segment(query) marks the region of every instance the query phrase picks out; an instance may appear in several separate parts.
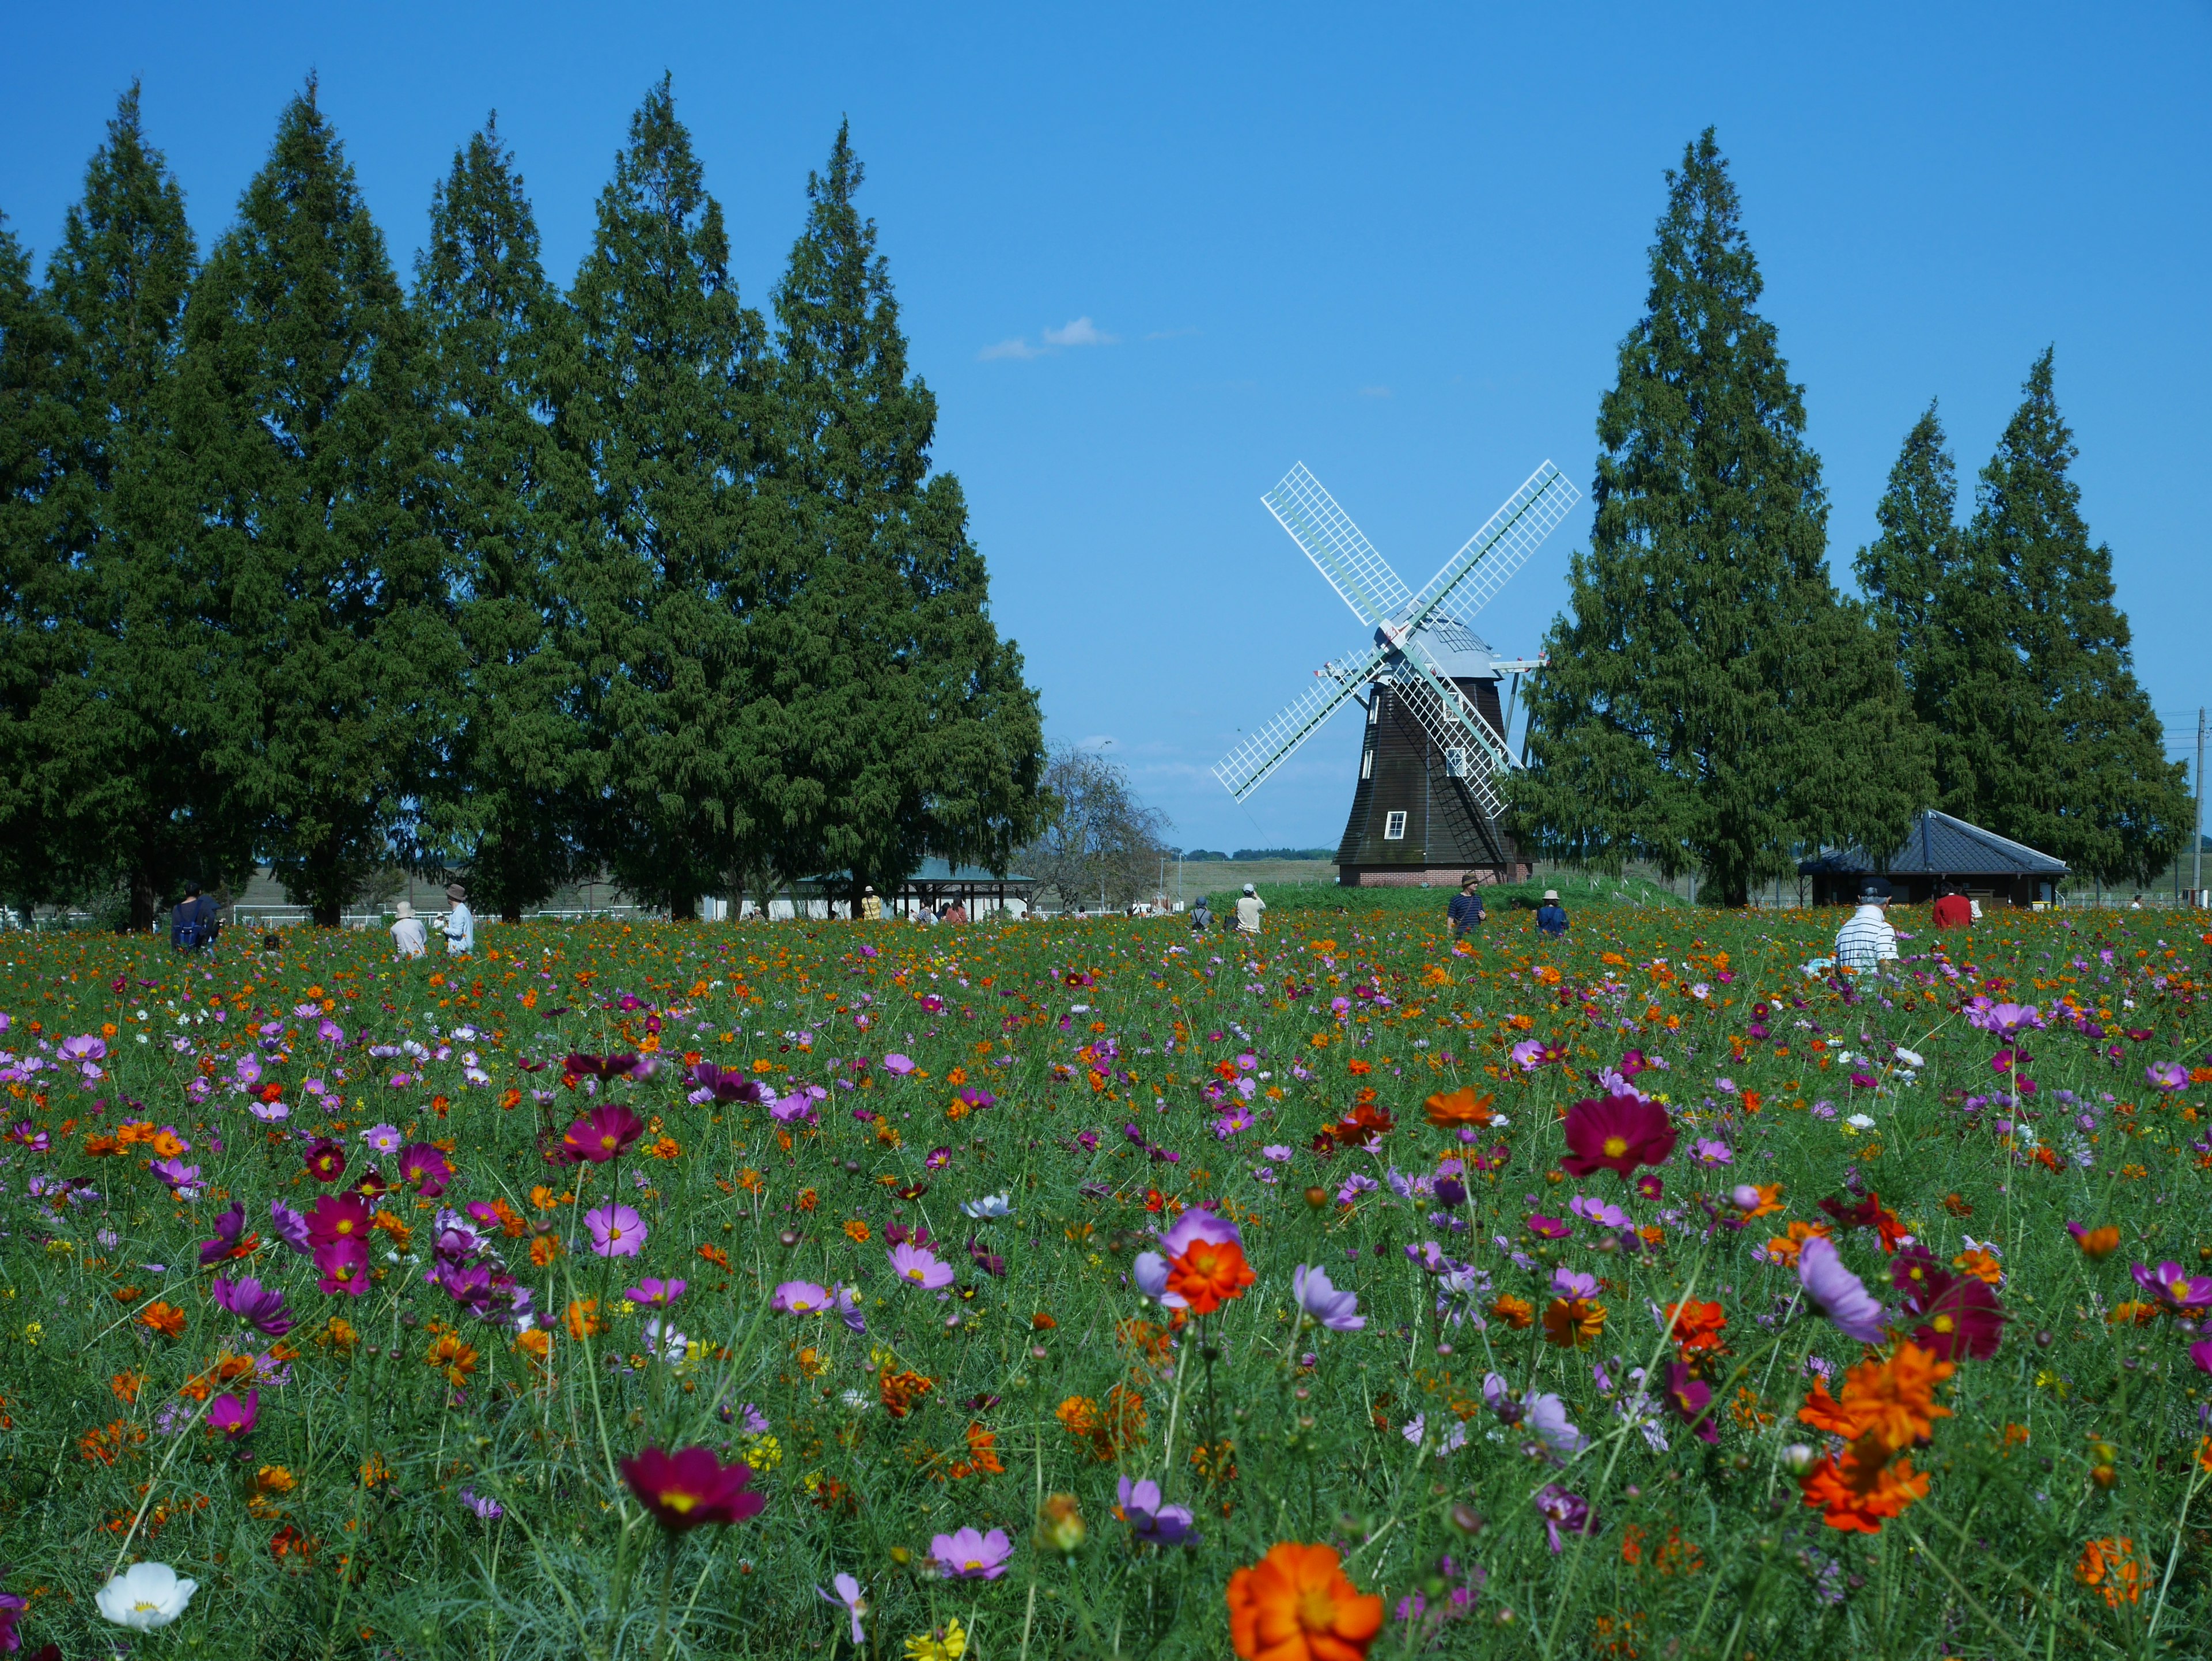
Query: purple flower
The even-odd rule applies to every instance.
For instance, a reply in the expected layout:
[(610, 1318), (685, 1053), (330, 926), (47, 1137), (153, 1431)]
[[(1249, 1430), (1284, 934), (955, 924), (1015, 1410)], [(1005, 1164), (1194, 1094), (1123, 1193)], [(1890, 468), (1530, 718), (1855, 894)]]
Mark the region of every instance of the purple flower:
[(63, 1039), (57, 1054), (63, 1061), (93, 1062), (106, 1058), (107, 1051), (104, 1039), (96, 1036), (87, 1035), (71, 1037)]
[(1562, 1531), (1588, 1535), (1596, 1533), (1596, 1524), (1586, 1501), (1557, 1484), (1547, 1484), (1534, 1495), (1534, 1509), (1545, 1520), (1550, 1548), (1555, 1555), (1564, 1550)]
[(1352, 1291), (1335, 1289), (1324, 1269), (1300, 1265), (1293, 1273), (1293, 1297), (1302, 1310), (1320, 1325), (1336, 1333), (1362, 1330), (1367, 1323), (1365, 1317), (1357, 1313), (1357, 1296)]
[(362, 1132), (362, 1141), (373, 1150), (383, 1153), (397, 1153), (403, 1145), (403, 1136), (398, 1127), (388, 1123), (379, 1123)]
[(504, 1515), (504, 1508), (496, 1500), (476, 1494), (471, 1488), (465, 1487), (460, 1492), (459, 1498), (480, 1520), (489, 1521), (496, 1519)]
[(234, 1202), (215, 1220), (216, 1238), (203, 1244), (199, 1249), (199, 1263), (204, 1268), (228, 1258), (240, 1244), (244, 1230), (245, 1211), (242, 1203)]
[(253, 1431), (258, 1414), (258, 1390), (250, 1390), (243, 1401), (228, 1392), (217, 1397), (209, 1409), (205, 1421), (209, 1427), (222, 1434), (227, 1441), (236, 1443)]
[(1549, 1240), (1565, 1238), (1571, 1233), (1571, 1226), (1563, 1220), (1541, 1214), (1529, 1214), (1526, 1222), (1528, 1231), (1539, 1238)]
[(909, 1057), (900, 1052), (890, 1052), (884, 1056), (883, 1065), (885, 1071), (896, 1076), (903, 1076), (915, 1071), (916, 1064)]
[(1136, 1541), (1172, 1548), (1194, 1539), (1194, 1513), (1186, 1507), (1164, 1505), (1158, 1484), (1148, 1479), (1133, 1482), (1125, 1475), (1117, 1481), (1119, 1506)]
[(1618, 1229), (1627, 1226), (1631, 1220), (1628, 1214), (1615, 1205), (1587, 1196), (1576, 1196), (1570, 1202), (1570, 1212), (1587, 1221), (1603, 1227)]
[(1201, 1208), (1186, 1211), (1160, 1239), (1161, 1251), (1170, 1259), (1180, 1256), (1200, 1239), (1216, 1244), (1242, 1242), (1237, 1226)]
[(304, 1256), (313, 1256), (313, 1247), (308, 1238), (307, 1220), (302, 1214), (277, 1201), (271, 1203), (272, 1228), (277, 1238), (290, 1249)]
[(217, 1275), (212, 1285), (211, 1294), (216, 1304), (271, 1338), (283, 1336), (296, 1323), (288, 1310), (283, 1290), (264, 1285), (255, 1277), (247, 1275), (234, 1281)]
[(1525, 1407), (1526, 1419), (1529, 1429), (1560, 1456), (1570, 1457), (1589, 1445), (1589, 1438), (1570, 1421), (1562, 1398), (1556, 1394), (1542, 1393), (1529, 1396)]
[(1550, 1286), (1555, 1296), (1569, 1299), (1589, 1299), (1595, 1297), (1599, 1288), (1595, 1276), (1561, 1266), (1554, 1268)]
[(1012, 1546), (1003, 1530), (994, 1529), (982, 1535), (971, 1527), (963, 1527), (950, 1534), (938, 1534), (932, 1540), (931, 1557), (947, 1578), (996, 1579), (1005, 1574)]
[(2176, 1313), (2196, 1319), (2212, 1308), (2212, 1278), (2188, 1276), (2177, 1262), (2163, 1261), (2154, 1270), (2139, 1262), (2131, 1267), (2130, 1274), (2136, 1282)]
[(1825, 1236), (1808, 1237), (1800, 1250), (1798, 1269), (1801, 1284), (1809, 1301), (1820, 1309), (1845, 1336), (1864, 1343), (1881, 1341), (1885, 1311), (1855, 1275), (1842, 1264), (1835, 1246)]
[(2145, 1076), (2148, 1082), (2160, 1091), (2177, 1092), (2185, 1088), (2190, 1081), (2188, 1069), (2180, 1063), (2172, 1061), (2166, 1061), (2153, 1063), (2145, 1068)]
[(901, 1279), (926, 1290), (934, 1290), (948, 1285), (955, 1279), (954, 1271), (928, 1250), (908, 1242), (902, 1242), (886, 1255), (895, 1274)]
[(646, 1278), (638, 1286), (626, 1289), (623, 1295), (634, 1303), (665, 1307), (674, 1304), (684, 1293), (687, 1283), (679, 1279), (672, 1280)]
[(191, 1188), (199, 1181), (201, 1173), (199, 1166), (185, 1165), (179, 1159), (172, 1159), (149, 1162), (149, 1170), (173, 1187), (180, 1189)]
[(1523, 1041), (1512, 1046), (1510, 1054), (1512, 1060), (1526, 1072), (1534, 1073), (1543, 1064), (1546, 1047), (1541, 1042), (1531, 1039)]
[(833, 1577), (836, 1595), (817, 1586), (817, 1595), (825, 1601), (842, 1605), (849, 1615), (851, 1626), (851, 1645), (857, 1652), (866, 1640), (862, 1621), (869, 1609), (860, 1583), (850, 1573), (840, 1573)]
[(770, 1308), (774, 1312), (801, 1315), (818, 1312), (830, 1305), (831, 1295), (828, 1289), (817, 1283), (805, 1281), (792, 1281), (779, 1284), (772, 1296)]
[(848, 1329), (856, 1334), (865, 1335), (866, 1329), (864, 1317), (860, 1311), (859, 1293), (855, 1288), (834, 1282), (830, 1290), (831, 1306)]
[(639, 1214), (629, 1206), (618, 1204), (597, 1208), (586, 1214), (585, 1220), (592, 1238), (592, 1251), (601, 1256), (635, 1256), (641, 1250), (649, 1232)]
[(1132, 1277), (1141, 1293), (1169, 1308), (1188, 1308), (1188, 1302), (1182, 1295), (1167, 1290), (1169, 1267), (1167, 1258), (1158, 1251), (1139, 1254), (1133, 1265)]
[(685, 1081), (713, 1100), (723, 1104), (743, 1102), (757, 1104), (768, 1098), (769, 1092), (765, 1086), (746, 1077), (737, 1069), (725, 1069), (712, 1062), (702, 1061), (690, 1068)]
[(1733, 1153), (1728, 1144), (1723, 1141), (1707, 1138), (1698, 1138), (1693, 1144), (1693, 1155), (1701, 1165), (1711, 1167), (1733, 1164)]
[(429, 1144), (418, 1142), (406, 1147), (398, 1160), (398, 1175), (400, 1184), (419, 1188), (424, 1197), (435, 1198), (443, 1192), (453, 1170), (442, 1153)]

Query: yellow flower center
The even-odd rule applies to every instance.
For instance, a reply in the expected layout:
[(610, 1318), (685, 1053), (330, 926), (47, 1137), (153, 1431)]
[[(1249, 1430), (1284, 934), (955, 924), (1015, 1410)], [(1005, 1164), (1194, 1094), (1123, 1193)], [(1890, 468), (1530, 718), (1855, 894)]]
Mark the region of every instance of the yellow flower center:
[(603, 1135), (600, 1140), (602, 1147), (611, 1150), (617, 1147), (618, 1142), (618, 1138), (611, 1135)]
[(1936, 1331), (1947, 1335), (1955, 1329), (1955, 1323), (1953, 1317), (1948, 1314), (1937, 1315), (1931, 1323)]
[(680, 1514), (687, 1514), (697, 1503), (696, 1497), (690, 1493), (678, 1490), (663, 1491), (659, 1498), (664, 1506)]
[(1609, 1157), (1621, 1157), (1627, 1152), (1626, 1138), (1618, 1135), (1607, 1137), (1603, 1144), (1603, 1151)]
[(1327, 1586), (1310, 1586), (1301, 1592), (1298, 1606), (1298, 1616), (1301, 1625), (1308, 1631), (1327, 1631), (1332, 1627), (1336, 1613), (1335, 1601)]

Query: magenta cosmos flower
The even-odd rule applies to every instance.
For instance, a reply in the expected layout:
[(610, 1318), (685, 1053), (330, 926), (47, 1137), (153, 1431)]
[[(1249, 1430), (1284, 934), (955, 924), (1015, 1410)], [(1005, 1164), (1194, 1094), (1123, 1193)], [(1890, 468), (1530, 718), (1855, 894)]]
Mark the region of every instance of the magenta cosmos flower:
[(441, 1152), (428, 1144), (418, 1142), (409, 1146), (400, 1154), (397, 1167), (400, 1184), (418, 1189), (425, 1197), (434, 1198), (442, 1194), (452, 1174), (452, 1168)]
[(1293, 1273), (1293, 1297), (1303, 1311), (1325, 1329), (1340, 1333), (1363, 1330), (1367, 1320), (1357, 1313), (1357, 1298), (1353, 1291), (1335, 1289), (1324, 1269), (1301, 1265)]
[(2186, 1088), (2189, 1082), (2189, 1071), (2180, 1063), (2171, 1060), (2151, 1063), (2145, 1070), (2146, 1080), (2160, 1091), (2177, 1092)]
[(2143, 1289), (2159, 1299), (2168, 1309), (2185, 1317), (2198, 1318), (2212, 1308), (2212, 1278), (2188, 1276), (2177, 1262), (2163, 1261), (2154, 1270), (2141, 1263), (2131, 1266), (2130, 1275)]
[(620, 1464), (621, 1474), (634, 1495), (665, 1529), (679, 1533), (708, 1523), (733, 1524), (759, 1513), (766, 1505), (765, 1496), (750, 1490), (752, 1469), (742, 1460), (725, 1467), (708, 1447), (695, 1446), (672, 1453), (651, 1446)]
[(638, 1285), (624, 1290), (623, 1296), (637, 1304), (659, 1307), (672, 1305), (684, 1293), (687, 1282), (680, 1279), (665, 1280), (655, 1278), (645, 1278)]
[(227, 1393), (217, 1397), (208, 1410), (205, 1421), (210, 1428), (222, 1434), (227, 1441), (236, 1442), (250, 1433), (254, 1427), (258, 1415), (258, 1390), (250, 1390), (242, 1401), (234, 1395)]
[(366, 1240), (355, 1237), (331, 1240), (316, 1246), (312, 1256), (319, 1275), (319, 1289), (327, 1293), (342, 1293), (353, 1297), (365, 1296), (370, 1288), (371, 1278)]
[(643, 1133), (645, 1125), (628, 1107), (616, 1105), (597, 1107), (573, 1123), (563, 1138), (563, 1147), (575, 1159), (596, 1164), (610, 1161), (628, 1150)]
[(603, 1256), (635, 1256), (641, 1250), (649, 1232), (638, 1212), (627, 1205), (617, 1205), (599, 1207), (586, 1214), (585, 1220), (592, 1236), (594, 1254)]
[(211, 1294), (216, 1304), (269, 1337), (281, 1337), (296, 1323), (286, 1307), (285, 1295), (281, 1289), (264, 1286), (255, 1277), (247, 1275), (234, 1281), (218, 1275), (213, 1281)]
[(896, 1275), (902, 1280), (927, 1290), (940, 1288), (951, 1283), (956, 1278), (952, 1269), (927, 1250), (907, 1242), (902, 1242), (886, 1255)]
[(1611, 1170), (1626, 1180), (1640, 1166), (1662, 1164), (1673, 1153), (1678, 1136), (1664, 1108), (1656, 1102), (1627, 1094), (1575, 1102), (1569, 1109), (1564, 1132), (1569, 1152), (1560, 1159), (1563, 1169), (1574, 1177), (1583, 1177), (1601, 1168)]
[(939, 1534), (933, 1537), (931, 1557), (947, 1578), (996, 1579), (1005, 1574), (1012, 1547), (1003, 1530), (994, 1529), (985, 1535), (970, 1527), (963, 1527), (950, 1534)]
[(1798, 1269), (1802, 1286), (1808, 1299), (1832, 1320), (1845, 1336), (1865, 1343), (1881, 1341), (1885, 1311), (1855, 1275), (1842, 1264), (1833, 1244), (1824, 1236), (1813, 1236), (1806, 1240), (1800, 1250)]

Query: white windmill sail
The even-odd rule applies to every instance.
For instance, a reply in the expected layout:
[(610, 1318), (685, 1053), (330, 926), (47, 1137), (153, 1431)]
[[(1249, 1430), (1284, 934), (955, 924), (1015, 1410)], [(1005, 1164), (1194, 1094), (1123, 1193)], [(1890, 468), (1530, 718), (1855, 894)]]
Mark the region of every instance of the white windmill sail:
[(1413, 603), (1407, 626), (1415, 626), (1438, 611), (1467, 624), (1519, 569), (1571, 508), (1579, 493), (1547, 459), (1438, 571)]
[(1381, 644), (1316, 670), (1315, 684), (1217, 764), (1212, 771), (1240, 801), (1258, 787), (1367, 683), (1382, 673), (1391, 649)]
[(1375, 627), (1402, 609), (1412, 596), (1393, 569), (1328, 494), (1300, 462), (1261, 501), (1365, 626)]

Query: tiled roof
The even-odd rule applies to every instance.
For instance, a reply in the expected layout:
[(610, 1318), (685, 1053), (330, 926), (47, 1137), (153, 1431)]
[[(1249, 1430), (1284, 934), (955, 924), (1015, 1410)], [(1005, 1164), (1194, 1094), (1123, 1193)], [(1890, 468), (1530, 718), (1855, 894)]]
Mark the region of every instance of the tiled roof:
[(1933, 810), (1923, 810), (1917, 818), (1904, 845), (1878, 868), (1863, 849), (1826, 849), (1816, 857), (1800, 862), (1799, 874), (1869, 873), (1879, 868), (1893, 875), (1914, 873), (1936, 875), (2022, 874), (2055, 877), (2066, 875), (2069, 868), (2062, 861), (1954, 817)]

